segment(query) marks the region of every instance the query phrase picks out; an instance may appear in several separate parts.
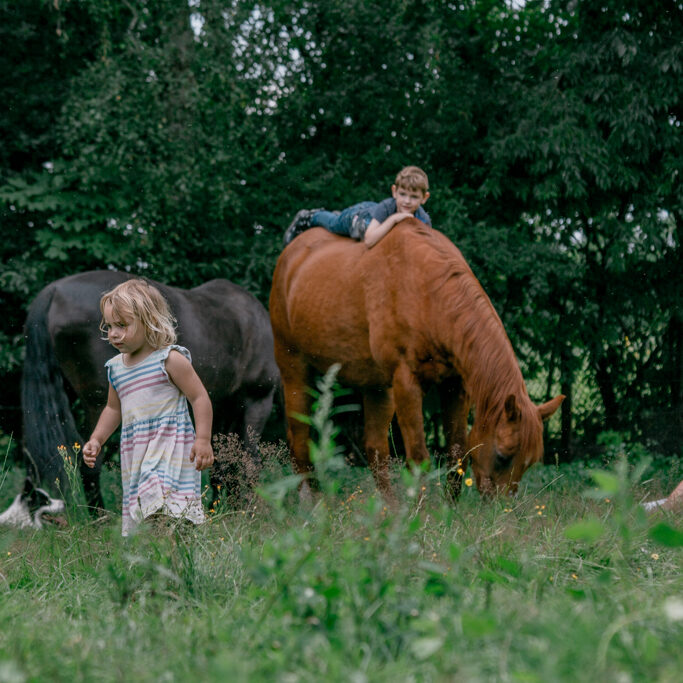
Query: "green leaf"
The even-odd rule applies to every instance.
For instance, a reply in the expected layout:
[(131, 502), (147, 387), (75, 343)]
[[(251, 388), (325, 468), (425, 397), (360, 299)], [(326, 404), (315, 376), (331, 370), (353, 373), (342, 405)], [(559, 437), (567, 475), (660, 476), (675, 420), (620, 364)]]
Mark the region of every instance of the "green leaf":
[(569, 526), (565, 529), (564, 534), (568, 539), (577, 541), (594, 542), (604, 534), (605, 528), (603, 524), (596, 518), (587, 518)]
[(466, 637), (473, 638), (479, 638), (493, 633), (497, 627), (496, 618), (489, 614), (477, 614), (463, 613), (461, 617), (463, 630)]
[(478, 577), (484, 581), (487, 581), (491, 583), (509, 583), (509, 579), (501, 574), (493, 570), (489, 569), (483, 569), (478, 573)]
[(462, 549), (457, 545), (455, 543), (451, 543), (448, 550), (448, 554), (451, 561), (457, 561), (460, 557), (462, 553)]
[(278, 480), (268, 485), (258, 489), (258, 493), (267, 501), (274, 503), (281, 503), (287, 494), (297, 488), (302, 480), (302, 475), (289, 475)]
[(443, 646), (444, 642), (443, 638), (433, 637), (423, 637), (413, 641), (410, 646), (411, 651), (418, 660), (425, 660), (437, 652)]
[(669, 547), (679, 547), (683, 546), (683, 532), (670, 526), (663, 522), (651, 528), (648, 535), (651, 539), (662, 545)]
[(499, 569), (500, 569), (509, 575), (513, 577), (517, 577), (521, 576), (522, 571), (522, 567), (519, 563), (504, 557), (500, 556), (496, 558), (495, 562)]
[(417, 532), (421, 528), (422, 522), (421, 518), (417, 515), (409, 521), (407, 532), (411, 535)]
[(620, 483), (619, 478), (612, 474), (601, 470), (597, 470), (590, 473), (592, 477), (603, 493), (610, 495), (616, 494), (620, 488)]

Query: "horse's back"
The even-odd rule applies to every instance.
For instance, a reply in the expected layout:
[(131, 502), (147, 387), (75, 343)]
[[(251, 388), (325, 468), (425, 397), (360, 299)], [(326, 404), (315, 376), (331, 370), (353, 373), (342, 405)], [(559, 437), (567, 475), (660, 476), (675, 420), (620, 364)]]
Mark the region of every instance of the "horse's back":
[(297, 352), (318, 370), (323, 371), (334, 362), (341, 362), (340, 378), (350, 384), (363, 385), (386, 385), (390, 380), (390, 368), (382, 363), (381, 348), (396, 348), (399, 344), (388, 327), (393, 326), (399, 297), (403, 295), (406, 259), (401, 238), (392, 246), (394, 230), (372, 249), (351, 239), (334, 235), (320, 228), (305, 231), (289, 244), (279, 258), (274, 275), (270, 303), (270, 310), (276, 344), (276, 356), (286, 348), (288, 353)]
[(351, 363), (364, 363), (369, 356), (363, 287), (358, 275), (359, 261), (366, 250), (365, 246), (348, 238), (336, 236), (320, 228), (313, 228), (301, 234), (283, 251), (276, 265), (270, 299), (270, 314), (277, 345), (302, 352), (323, 372), (333, 362), (342, 361), (347, 372)]
[[(164, 296), (178, 322), (178, 343), (190, 349), (195, 368), (212, 395), (219, 400), (246, 385), (253, 386), (255, 391), (267, 392), (278, 383), (278, 373), (273, 354), (272, 333), (266, 309), (252, 294), (226, 279), (213, 279), (191, 289), (182, 289), (148, 279)], [(77, 393), (88, 392), (99, 403), (106, 392), (106, 379), (103, 364), (117, 352), (101, 339), (98, 328), (101, 317), (99, 303), (102, 295), (123, 282), (137, 276), (118, 271), (90, 271), (61, 278), (47, 286), (39, 295), (51, 297), (47, 321), (49, 330), (62, 370)]]
[(247, 386), (253, 391), (267, 393), (279, 383), (279, 374), (274, 358), (272, 331), (267, 310), (256, 297), (241, 287), (225, 279), (214, 279), (189, 290), (178, 290), (182, 294), (176, 304), (179, 327), (179, 342), (188, 346), (200, 362), (205, 380), (217, 388), (224, 384), (223, 390), (232, 393)]
[[(433, 329), (443, 326), (441, 289), (455, 271), (468, 277), (472, 274), (456, 246), (443, 234), (422, 224), (416, 219), (407, 219), (396, 226), (373, 247), (331, 234), (321, 228), (308, 230), (291, 242), (282, 253), (275, 270), (270, 309), (277, 344), (302, 353), (320, 370), (334, 362), (342, 362), (341, 377), (357, 384), (386, 382), (401, 357), (413, 362), (434, 356), (438, 350), (433, 347)], [(355, 364), (358, 372), (352, 373), (346, 368)]]

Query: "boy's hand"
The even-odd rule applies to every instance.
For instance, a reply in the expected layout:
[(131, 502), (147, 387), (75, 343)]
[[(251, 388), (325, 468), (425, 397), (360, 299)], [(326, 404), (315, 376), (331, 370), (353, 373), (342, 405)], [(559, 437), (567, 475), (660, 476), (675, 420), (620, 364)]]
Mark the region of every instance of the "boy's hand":
[(400, 222), (405, 219), (410, 218), (415, 218), (414, 214), (409, 213), (405, 212), (397, 212), (391, 216), (394, 220), (394, 225)]
[(90, 468), (94, 468), (95, 466), (96, 459), (101, 450), (101, 443), (96, 439), (90, 439), (84, 446), (82, 451), (84, 463)]
[(214, 461), (214, 456), (210, 440), (205, 438), (199, 438), (194, 441), (190, 456), (190, 461), (195, 463), (195, 468), (200, 471), (206, 469), (212, 465)]

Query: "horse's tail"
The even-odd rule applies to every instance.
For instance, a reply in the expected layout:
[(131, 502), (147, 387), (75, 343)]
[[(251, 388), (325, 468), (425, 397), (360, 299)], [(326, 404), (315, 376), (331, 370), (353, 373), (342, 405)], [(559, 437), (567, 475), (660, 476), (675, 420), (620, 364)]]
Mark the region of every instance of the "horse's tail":
[(59, 445), (65, 445), (70, 453), (74, 442), (82, 443), (71, 410), (70, 402), (64, 387), (64, 381), (48, 330), (48, 315), (55, 290), (54, 286), (50, 285), (41, 291), (29, 307), (24, 330), (26, 347), (21, 386), (21, 397), (23, 416), (23, 446), (28, 468), (44, 487), (65, 491), (68, 486), (63, 460), (58, 450)]

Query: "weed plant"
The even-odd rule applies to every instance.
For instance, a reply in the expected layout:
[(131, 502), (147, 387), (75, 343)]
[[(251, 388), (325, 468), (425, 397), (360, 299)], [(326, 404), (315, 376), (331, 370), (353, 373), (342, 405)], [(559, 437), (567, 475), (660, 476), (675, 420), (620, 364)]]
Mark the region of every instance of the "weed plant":
[(57, 449), (63, 464), (63, 469), (65, 473), (66, 481), (56, 480), (56, 485), (66, 506), (67, 515), (71, 524), (84, 521), (88, 514), (87, 505), (80, 470), (83, 465), (80, 445), (77, 441), (69, 449), (62, 443)]
[(219, 503), (201, 528), (156, 534), (146, 529), (126, 540), (120, 537), (120, 517), (100, 523), (81, 521), (64, 530), (0, 530), (0, 620), (0, 680), (111, 681), (427, 681), (678, 681), (683, 667), (683, 583), (680, 570), (682, 536), (675, 513), (661, 512), (647, 517), (638, 503), (669, 488), (668, 474), (655, 471), (643, 452), (631, 459), (628, 444), (621, 444), (600, 470), (580, 466), (540, 467), (530, 470), (517, 497), (483, 502), (474, 488), (465, 488), (458, 503), (450, 506), (441, 492), (442, 472), (411, 472), (397, 466), (393, 475), (401, 507), (391, 513), (376, 493), (368, 470), (346, 466), (336, 446), (333, 419), (334, 380), (329, 375), (318, 388), (312, 424), (320, 490), (311, 506), (299, 506), (297, 492), (300, 479), (287, 468), (284, 444), (262, 445), (261, 454), (270, 461), (258, 477), (258, 495)]

